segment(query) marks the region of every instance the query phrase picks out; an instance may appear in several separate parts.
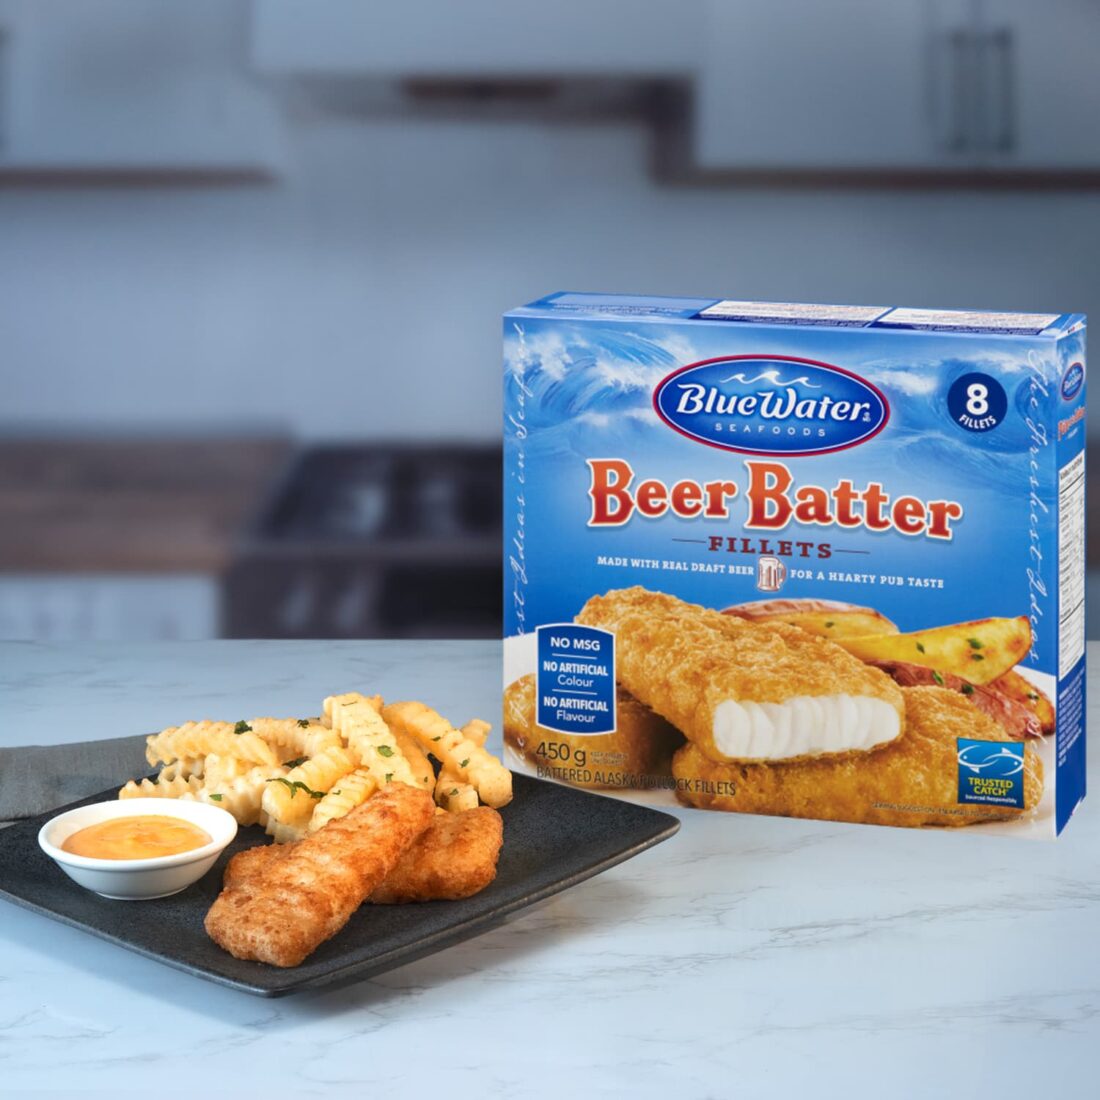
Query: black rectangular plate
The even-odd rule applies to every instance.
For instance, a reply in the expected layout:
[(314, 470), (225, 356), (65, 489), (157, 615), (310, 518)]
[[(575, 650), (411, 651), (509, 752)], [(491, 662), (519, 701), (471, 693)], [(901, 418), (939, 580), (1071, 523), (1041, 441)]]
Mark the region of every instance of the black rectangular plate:
[(503, 809), (504, 841), (495, 881), (477, 896), (459, 901), (387, 906), (363, 905), (344, 929), (296, 968), (284, 970), (261, 963), (237, 960), (217, 947), (206, 935), (202, 920), (219, 891), (225, 862), (237, 851), (268, 840), (260, 827), (243, 828), (209, 874), (184, 891), (169, 898), (131, 902), (104, 899), (72, 882), (39, 848), (36, 835), (44, 822), (63, 810), (116, 797), (116, 788), (7, 828), (0, 846), (0, 897), (186, 972), (252, 994), (275, 997), (351, 979), (364, 979), (420, 958), (488, 930), (506, 916), (591, 877), (674, 835), (680, 823), (673, 815), (516, 774), (514, 778), (514, 801)]

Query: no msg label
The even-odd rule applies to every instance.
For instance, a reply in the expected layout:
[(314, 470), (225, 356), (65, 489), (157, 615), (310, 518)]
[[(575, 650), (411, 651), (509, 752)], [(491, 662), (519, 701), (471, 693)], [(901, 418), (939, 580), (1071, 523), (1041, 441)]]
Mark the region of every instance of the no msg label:
[(540, 626), (537, 630), (538, 665), (536, 677), (538, 725), (553, 731), (571, 734), (602, 734), (612, 732), (616, 729), (616, 698), (614, 656), (614, 634), (600, 629), (569, 623)]

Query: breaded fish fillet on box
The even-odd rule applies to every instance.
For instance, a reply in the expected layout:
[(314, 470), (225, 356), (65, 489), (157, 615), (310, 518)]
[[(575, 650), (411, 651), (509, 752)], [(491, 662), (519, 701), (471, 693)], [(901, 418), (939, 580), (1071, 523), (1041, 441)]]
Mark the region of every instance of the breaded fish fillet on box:
[(621, 687), (617, 691), (617, 726), (614, 732), (602, 735), (571, 735), (544, 728), (536, 723), (536, 676), (529, 674), (513, 682), (504, 692), (503, 738), (506, 744), (538, 767), (562, 761), (572, 766), (571, 781), (574, 785), (599, 789), (639, 786), (644, 776), (670, 775), (672, 753), (684, 743), (684, 737), (676, 728)]
[(703, 755), (717, 762), (786, 760), (877, 749), (898, 737), (904, 727), (904, 705), (900, 689), (882, 672), (856, 659), (834, 643), (783, 623), (756, 623), (691, 604), (671, 596), (634, 587), (590, 598), (577, 617), (577, 622), (615, 632), (618, 680), (632, 695), (676, 726)]
[(725, 811), (896, 826), (963, 826), (1026, 815), (1038, 805), (1043, 791), (1043, 767), (1035, 749), (1027, 743), (1022, 760), (1024, 808), (958, 802), (958, 739), (1012, 742), (1000, 726), (957, 693), (935, 686), (903, 689), (907, 717), (905, 733), (878, 752), (850, 754), (798, 764), (721, 765), (709, 759), (694, 745), (687, 745), (674, 756), (673, 773), (683, 783), (677, 795), (689, 805)]

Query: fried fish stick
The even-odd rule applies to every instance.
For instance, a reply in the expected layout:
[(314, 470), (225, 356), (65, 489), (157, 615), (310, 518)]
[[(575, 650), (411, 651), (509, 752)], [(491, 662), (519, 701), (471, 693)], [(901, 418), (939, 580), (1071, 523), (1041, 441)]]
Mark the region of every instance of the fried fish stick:
[(206, 931), (217, 944), (237, 958), (255, 960), (281, 967), (296, 967), (321, 944), (341, 930), (358, 907), (377, 889), (397, 864), (403, 854), (433, 820), (435, 806), (426, 791), (403, 784), (392, 784), (357, 808), (294, 845), (288, 854), (221, 892), (204, 919)]
[(240, 851), (230, 858), (226, 866), (223, 878), (223, 889), (230, 889), (241, 885), (245, 880), (257, 874), (276, 860), (282, 859), (293, 850), (294, 844), (269, 843), (259, 845)]
[(462, 812), (438, 815), (401, 858), (397, 865), (370, 897), (372, 904), (397, 904), (438, 900), (455, 900), (472, 896), (488, 886), (494, 879), (503, 837), (503, 824), (500, 814), (488, 807), (479, 807)]
[(904, 707), (900, 690), (881, 670), (869, 667), (832, 642), (783, 623), (757, 623), (724, 614), (636, 586), (589, 599), (576, 621), (615, 632), (616, 674), (625, 689), (680, 730), (705, 755), (718, 762), (792, 759), (875, 749), (895, 739), (903, 731)]
[(448, 769), (476, 789), (482, 801), (495, 808), (508, 804), (512, 796), (512, 776), (499, 760), (454, 728), (437, 712), (419, 702), (402, 702), (386, 706), (382, 714), (389, 725), (410, 735), (426, 751), (431, 753)]
[[(503, 822), (498, 813), (486, 806), (461, 813), (438, 815), (405, 853), (391, 872), (368, 899), (375, 904), (392, 904), (438, 900), (451, 900), (472, 896), (493, 881), (503, 838)], [(294, 851), (295, 845), (267, 844), (237, 852), (229, 861), (224, 872), (223, 889), (240, 887), (245, 880), (261, 873)]]
[[(1031, 744), (1026, 743), (1023, 774), (1024, 808), (958, 802), (958, 737), (1002, 742), (1012, 740), (998, 723), (971, 705), (965, 696), (939, 687), (903, 688), (907, 712), (906, 733), (879, 751), (794, 763), (730, 765), (712, 762), (694, 745), (687, 745), (673, 758), (673, 774), (687, 785), (677, 796), (692, 806), (726, 811), (907, 827), (963, 826), (1018, 817), (1036, 808), (1043, 792), (1043, 765)], [(709, 793), (717, 789), (733, 793)]]

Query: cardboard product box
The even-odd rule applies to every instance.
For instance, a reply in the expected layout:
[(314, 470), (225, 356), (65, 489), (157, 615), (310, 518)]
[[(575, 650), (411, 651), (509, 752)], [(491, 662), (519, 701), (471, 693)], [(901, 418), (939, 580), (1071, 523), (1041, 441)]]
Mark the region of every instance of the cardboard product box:
[(1085, 793), (1085, 318), (1078, 314), (1007, 313), (557, 293), (504, 316), (505, 554), (504, 734), (511, 765), (539, 776), (654, 804), (909, 827), (959, 826), (1050, 839), (1060, 832)]

